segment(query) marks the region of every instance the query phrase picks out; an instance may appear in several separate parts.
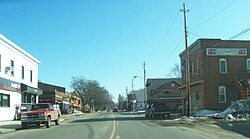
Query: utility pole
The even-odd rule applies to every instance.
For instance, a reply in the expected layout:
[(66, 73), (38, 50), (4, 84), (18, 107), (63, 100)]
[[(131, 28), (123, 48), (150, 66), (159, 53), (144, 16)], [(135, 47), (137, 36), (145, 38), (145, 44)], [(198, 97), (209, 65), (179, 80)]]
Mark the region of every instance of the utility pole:
[(144, 74), (143, 78), (144, 80), (144, 85), (143, 89), (144, 95), (144, 102), (146, 108), (147, 100), (147, 92), (145, 88), (146, 88), (146, 64), (144, 60), (143, 64)]
[(127, 103), (127, 107), (126, 105), (127, 108), (126, 108), (128, 111), (128, 88), (127, 86), (125, 90), (126, 90)]
[(184, 22), (185, 38), (185, 44), (186, 60), (186, 87), (188, 102), (187, 111), (188, 109), (187, 114), (187, 116), (191, 116), (191, 101), (190, 86), (190, 75), (189, 66), (190, 68), (189, 61), (189, 57), (188, 42), (188, 38), (187, 23), (186, 12), (187, 12), (185, 3), (183, 3), (183, 10), (180, 11), (183, 11), (184, 15)]
[(132, 109), (134, 112), (134, 103), (135, 97), (134, 90), (133, 86), (134, 88), (133, 78), (132, 80), (132, 95), (133, 103), (132, 101), (133, 106), (132, 104)]

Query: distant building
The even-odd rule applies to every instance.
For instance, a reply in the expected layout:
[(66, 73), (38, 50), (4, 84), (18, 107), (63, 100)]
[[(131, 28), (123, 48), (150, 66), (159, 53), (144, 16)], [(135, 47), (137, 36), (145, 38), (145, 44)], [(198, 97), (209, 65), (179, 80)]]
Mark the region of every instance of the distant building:
[(128, 109), (126, 110), (130, 111), (133, 111), (135, 108), (135, 101), (136, 103), (135, 98), (135, 94), (130, 93), (132, 94), (127, 94), (128, 102), (127, 107), (128, 105)]
[(143, 89), (138, 90), (134, 91), (136, 103), (135, 101), (135, 110), (140, 110), (145, 109), (145, 102), (143, 101), (145, 101), (144, 97), (144, 93)]
[(147, 79), (146, 88), (147, 86), (147, 102), (148, 104), (160, 102), (161, 103), (165, 103), (168, 108), (173, 112), (178, 112), (182, 107), (182, 95), (180, 90), (177, 89), (181, 86), (181, 79), (179, 78), (154, 78), (152, 79)]
[[(193, 114), (202, 109), (221, 110), (226, 109), (232, 102), (239, 99), (243, 99), (250, 98), (249, 88), (250, 78), (250, 41), (229, 40), (213, 39), (199, 39), (188, 47), (189, 51), (190, 78), (191, 110)], [(187, 104), (186, 77), (186, 56), (184, 50), (179, 56), (180, 56), (182, 68), (182, 85), (180, 88), (184, 96), (184, 103)]]
[(42, 94), (42, 90), (38, 89), (38, 68), (40, 61), (24, 50), (14, 43), (7, 39), (7, 38), (0, 34), (0, 114), (0, 121), (5, 120), (13, 120), (17, 114), (20, 110), (21, 103), (34, 103), (38, 102), (38, 96)]
[(78, 96), (74, 94), (69, 94), (71, 93), (66, 92), (65, 88), (63, 87), (58, 86), (44, 83), (40, 82), (38, 84), (39, 88), (43, 90), (43, 94), (39, 97), (39, 102), (42, 103), (44, 102), (54, 104), (58, 104), (61, 111), (66, 114), (67, 113), (74, 110), (75, 109), (81, 111), (82, 109), (82, 99)]

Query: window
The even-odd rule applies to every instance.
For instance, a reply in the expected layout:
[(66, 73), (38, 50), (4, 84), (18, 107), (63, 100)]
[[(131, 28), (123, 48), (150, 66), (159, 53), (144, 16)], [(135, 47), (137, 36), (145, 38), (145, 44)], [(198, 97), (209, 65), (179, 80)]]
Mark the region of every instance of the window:
[(162, 93), (164, 95), (168, 95), (172, 94), (172, 91), (170, 90), (163, 90)]
[(223, 74), (227, 73), (227, 63), (226, 59), (220, 59), (219, 62), (220, 73)]
[(250, 59), (249, 57), (246, 61), (247, 70), (250, 71)]
[(182, 79), (183, 77), (183, 81), (186, 81), (186, 72), (182, 72), (182, 77), (183, 75)]
[(22, 66), (22, 80), (24, 80), (24, 66)]
[(5, 94), (0, 94), (0, 107), (10, 107), (10, 96)]
[(196, 60), (196, 66), (197, 70), (196, 71), (196, 75), (199, 76), (200, 74), (200, 65), (199, 60), (200, 59)]
[(195, 77), (195, 66), (193, 61), (192, 65), (191, 69), (192, 67), (191, 72), (192, 75), (190, 76)]
[(219, 103), (225, 103), (226, 101), (226, 87), (224, 86), (219, 86), (218, 90), (219, 92)]
[(30, 82), (34, 81), (33, 80), (33, 74), (32, 76), (33, 73), (31, 69), (30, 71)]
[(11, 65), (10, 70), (11, 72), (11, 76), (14, 76), (14, 62), (15, 61), (11, 60)]

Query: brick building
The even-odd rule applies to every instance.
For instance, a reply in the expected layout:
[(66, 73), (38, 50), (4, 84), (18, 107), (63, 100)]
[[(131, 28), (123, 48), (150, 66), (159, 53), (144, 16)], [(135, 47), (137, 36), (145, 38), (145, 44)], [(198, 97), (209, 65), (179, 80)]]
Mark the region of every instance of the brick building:
[(181, 86), (181, 79), (179, 78), (156, 78), (154, 79), (147, 79), (146, 88), (147, 86), (147, 102), (148, 104), (152, 103), (159, 102), (165, 103), (168, 108), (173, 112), (177, 112), (182, 106), (182, 98), (181, 91), (177, 89)]
[[(192, 114), (202, 109), (223, 110), (229, 106), (231, 102), (240, 99), (244, 99), (250, 96), (245, 90), (248, 90), (250, 78), (250, 56), (248, 53), (250, 50), (250, 41), (227, 40), (215, 39), (199, 39), (191, 45), (190, 44), (189, 50), (190, 88), (191, 104), (191, 108)], [(184, 50), (179, 56), (180, 56), (182, 68), (182, 86), (179, 88), (182, 92), (184, 98), (183, 102), (187, 105), (186, 80), (186, 56)]]
[(40, 96), (39, 97), (39, 101), (40, 103), (47, 102), (53, 104), (59, 104), (59, 107), (62, 112), (63, 113), (67, 113), (74, 110), (75, 109), (81, 111), (82, 109), (82, 101), (80, 97), (76, 95), (72, 94), (66, 92), (64, 87), (57, 86), (40, 82), (39, 81), (38, 86), (39, 88), (43, 90), (43, 94)]

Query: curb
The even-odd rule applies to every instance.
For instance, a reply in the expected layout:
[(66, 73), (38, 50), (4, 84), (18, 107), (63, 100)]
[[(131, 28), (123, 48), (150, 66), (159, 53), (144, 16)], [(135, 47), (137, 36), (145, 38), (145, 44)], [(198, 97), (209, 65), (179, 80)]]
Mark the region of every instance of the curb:
[(0, 134), (11, 133), (9, 132), (14, 132), (18, 129), (3, 129), (5, 130), (1, 130), (0, 133)]
[[(0, 135), (3, 134), (14, 132), (18, 130), (24, 129), (21, 127), (16, 127), (18, 128), (10, 129), (1, 129), (0, 127)], [(60, 119), (60, 122), (64, 122), (66, 120), (64, 119)]]

